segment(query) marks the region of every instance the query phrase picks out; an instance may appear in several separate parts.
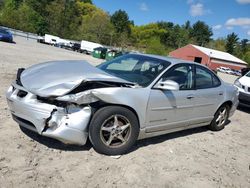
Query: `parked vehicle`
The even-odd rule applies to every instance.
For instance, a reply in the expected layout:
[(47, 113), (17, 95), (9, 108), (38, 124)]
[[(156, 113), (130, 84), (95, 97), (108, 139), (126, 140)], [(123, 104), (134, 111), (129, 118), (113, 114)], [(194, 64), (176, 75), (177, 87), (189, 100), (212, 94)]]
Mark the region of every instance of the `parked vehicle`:
[(87, 53), (90, 54), (95, 50), (93, 49), (100, 47), (104, 47), (100, 44), (96, 43), (83, 40), (81, 42), (81, 49), (80, 47), (81, 52)]
[(67, 61), (49, 62), (35, 65), (25, 70), (19, 69), (16, 80), (9, 88), (6, 95), (9, 107), (14, 120), (21, 126), (36, 132), (41, 135), (53, 138), (68, 144), (77, 144), (84, 145), (88, 137), (95, 150), (101, 153), (111, 155), (124, 154), (132, 147), (136, 140), (191, 128), (203, 126), (208, 126), (211, 130), (218, 131), (223, 129), (229, 117), (233, 115), (238, 103), (237, 88), (224, 82), (210, 70), (201, 64), (160, 56), (140, 54), (128, 54), (101, 64), (96, 67), (82, 61)]
[(250, 68), (242, 68), (241, 71), (241, 75), (243, 76), (250, 71)]
[(237, 70), (233, 70), (233, 75), (237, 76), (241, 76), (241, 71)]
[(70, 50), (72, 50), (73, 44), (74, 46), (74, 41), (69, 40), (65, 39), (59, 38), (56, 45), (58, 47)]
[(233, 74), (233, 72), (230, 68), (226, 67), (221, 67), (216, 69), (218, 70), (218, 71), (229, 74)]
[(59, 37), (47, 34), (45, 34), (44, 40), (46, 44), (55, 45), (59, 42), (60, 38)]
[(245, 106), (250, 108), (250, 71), (243, 76), (237, 79), (236, 80), (234, 84), (238, 89), (239, 91), (239, 101), (241, 106)]
[(99, 48), (95, 48), (92, 54), (93, 57), (101, 59), (105, 59), (106, 55), (106, 53), (108, 49), (104, 47), (97, 47)]
[(231, 69), (229, 67), (226, 71), (227, 74), (229, 74), (233, 75), (234, 73), (235, 72)]
[(44, 43), (45, 45), (45, 36), (38, 36), (37, 41), (39, 43)]
[(13, 36), (11, 32), (6, 29), (2, 28), (0, 28), (0, 41), (11, 42), (12, 44), (13, 40)]
[(226, 67), (221, 67), (217, 68), (218, 71), (224, 73), (228, 73), (228, 72), (230, 69)]
[(81, 44), (76, 42), (74, 42), (72, 48), (73, 51), (81, 52), (80, 51)]

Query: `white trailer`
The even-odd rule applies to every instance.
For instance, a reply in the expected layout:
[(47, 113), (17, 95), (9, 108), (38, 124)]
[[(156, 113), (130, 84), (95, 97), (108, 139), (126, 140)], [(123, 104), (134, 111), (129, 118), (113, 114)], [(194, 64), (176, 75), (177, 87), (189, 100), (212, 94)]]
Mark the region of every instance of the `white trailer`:
[(91, 53), (93, 52), (95, 48), (100, 47), (104, 47), (100, 44), (96, 43), (83, 40), (81, 42), (81, 46), (80, 51), (83, 52), (87, 53)]
[(44, 39), (45, 43), (52, 45), (56, 45), (59, 41), (61, 39), (59, 37), (47, 34), (46, 33)]

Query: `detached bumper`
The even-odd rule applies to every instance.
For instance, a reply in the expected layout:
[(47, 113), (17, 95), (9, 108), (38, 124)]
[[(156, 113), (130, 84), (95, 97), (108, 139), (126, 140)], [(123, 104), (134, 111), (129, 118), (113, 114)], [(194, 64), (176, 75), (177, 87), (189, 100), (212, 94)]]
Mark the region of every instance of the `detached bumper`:
[(69, 106), (67, 110), (61, 107), (56, 106), (51, 104), (44, 103), (38, 100), (35, 95), (27, 91), (22, 87), (18, 85), (14, 84), (8, 90), (6, 95), (9, 108), (12, 114), (13, 118), (19, 125), (24, 127), (37, 133), (44, 136), (53, 138), (67, 144), (72, 144), (85, 145), (88, 135), (88, 126), (91, 114), (91, 110), (89, 106), (82, 108), (75, 106)]

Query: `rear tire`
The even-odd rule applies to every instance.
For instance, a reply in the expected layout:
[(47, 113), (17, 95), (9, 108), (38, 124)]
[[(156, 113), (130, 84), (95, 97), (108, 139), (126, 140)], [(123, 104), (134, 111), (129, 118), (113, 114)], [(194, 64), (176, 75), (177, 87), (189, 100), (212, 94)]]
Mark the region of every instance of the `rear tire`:
[(139, 131), (139, 127), (138, 120), (136, 116), (133, 112), (126, 108), (118, 106), (108, 106), (100, 109), (95, 113), (91, 121), (89, 129), (89, 137), (92, 144), (95, 150), (99, 153), (110, 155), (118, 155), (125, 154), (133, 146), (136, 141), (138, 137)]
[(214, 116), (214, 118), (211, 123), (208, 127), (210, 130), (217, 131), (219, 131), (223, 129), (224, 129), (225, 125), (226, 124), (228, 120), (230, 107), (227, 105), (222, 105), (217, 111)]

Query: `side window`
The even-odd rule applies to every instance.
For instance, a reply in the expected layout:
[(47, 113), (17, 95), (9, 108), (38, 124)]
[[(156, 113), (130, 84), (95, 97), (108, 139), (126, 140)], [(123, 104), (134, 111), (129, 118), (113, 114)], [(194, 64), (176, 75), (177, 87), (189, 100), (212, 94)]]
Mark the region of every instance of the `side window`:
[(221, 85), (221, 82), (220, 81), (216, 76), (212, 75), (213, 79), (213, 87), (217, 87)]
[(180, 64), (182, 65), (178, 65), (172, 68), (163, 75), (162, 78), (163, 81), (167, 80), (171, 80), (177, 82), (180, 86), (180, 90), (188, 90), (193, 89), (194, 84), (193, 73), (193, 67), (192, 65), (184, 64)]
[(207, 70), (203, 67), (200, 66), (196, 66), (196, 89), (204, 89), (209, 88), (216, 87), (220, 85), (220, 82), (218, 78), (208, 70)]

